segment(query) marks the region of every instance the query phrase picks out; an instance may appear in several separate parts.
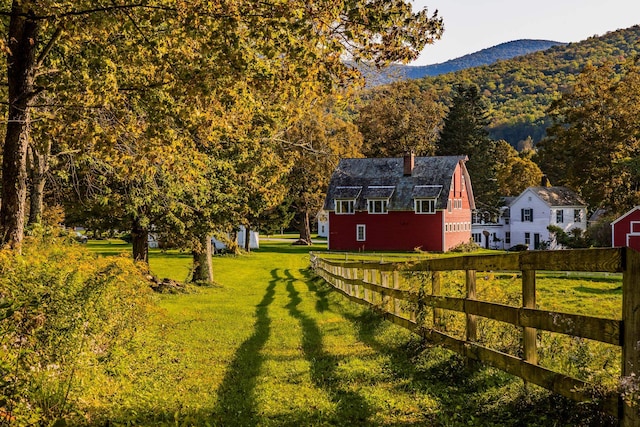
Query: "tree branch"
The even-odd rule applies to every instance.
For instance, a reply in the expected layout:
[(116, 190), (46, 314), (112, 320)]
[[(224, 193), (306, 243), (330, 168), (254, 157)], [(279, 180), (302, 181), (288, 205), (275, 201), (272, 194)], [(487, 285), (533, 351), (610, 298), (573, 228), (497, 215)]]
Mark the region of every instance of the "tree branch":
[(26, 17), (32, 20), (46, 20), (56, 18), (63, 18), (77, 16), (89, 15), (95, 13), (99, 13), (110, 12), (118, 10), (127, 10), (140, 8), (145, 9), (161, 10), (174, 12), (178, 10), (175, 8), (163, 6), (154, 6), (141, 3), (134, 3), (136, 4), (115, 5), (83, 10), (73, 10), (57, 14), (47, 15), (35, 15), (30, 12), (26, 13), (16, 13), (5, 11), (0, 11), (0, 16), (12, 17), (13, 16), (19, 16)]
[(38, 57), (36, 61), (36, 68), (40, 68), (46, 57), (50, 52), (57, 41), (60, 37), (62, 33), (62, 25), (59, 25), (56, 29), (54, 33), (49, 40), (43, 50)]

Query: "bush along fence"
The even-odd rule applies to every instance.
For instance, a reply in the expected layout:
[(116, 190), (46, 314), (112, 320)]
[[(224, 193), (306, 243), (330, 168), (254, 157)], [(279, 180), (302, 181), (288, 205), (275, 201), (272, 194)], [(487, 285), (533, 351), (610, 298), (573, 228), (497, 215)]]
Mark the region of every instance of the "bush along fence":
[[(424, 337), (428, 341), (443, 346), (464, 356), (469, 362), (480, 361), (576, 401), (593, 403), (601, 412), (617, 417), (623, 426), (640, 426), (640, 253), (626, 248), (554, 251), (532, 251), (508, 254), (465, 256), (402, 262), (349, 261), (345, 255), (342, 260), (311, 252), (311, 264), (317, 274), (351, 300), (380, 310), (386, 319)], [(536, 278), (543, 272), (591, 272), (622, 273), (622, 294), (621, 315), (614, 319), (536, 309)], [(611, 348), (603, 353), (616, 355), (620, 365), (616, 369), (615, 386), (604, 391), (586, 380), (540, 365), (540, 335), (544, 331)], [(517, 297), (504, 302), (491, 302), (477, 296), (477, 278), (497, 274), (508, 275), (521, 282)], [(488, 346), (497, 340), (482, 339), (481, 333), (489, 329), (481, 325), (488, 320), (500, 325), (499, 329), (513, 330), (517, 336), (512, 345), (497, 349)], [(446, 290), (450, 280), (456, 280), (452, 274), (459, 274), (460, 291), (456, 294)]]

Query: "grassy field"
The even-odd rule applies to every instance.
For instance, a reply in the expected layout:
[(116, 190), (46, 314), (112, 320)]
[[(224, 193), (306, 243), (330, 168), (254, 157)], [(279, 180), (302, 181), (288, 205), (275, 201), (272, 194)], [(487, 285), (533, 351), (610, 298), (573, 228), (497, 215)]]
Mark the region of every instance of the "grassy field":
[[(303, 426), (387, 426), (600, 425), (607, 422), (582, 405), (578, 405), (534, 387), (524, 387), (521, 381), (494, 369), (478, 367), (470, 370), (459, 357), (445, 350), (426, 346), (406, 331), (383, 320), (368, 310), (348, 302), (314, 277), (308, 269), (308, 247), (293, 247), (288, 242), (269, 242), (250, 255), (214, 257), (215, 279), (219, 286), (194, 289), (191, 294), (159, 295), (159, 311), (122, 358), (121, 366), (105, 378), (82, 378), (84, 385), (81, 400), (87, 423), (118, 425)], [(151, 269), (157, 276), (182, 280), (189, 275), (190, 254), (152, 252), (150, 258)], [(105, 255), (115, 255), (131, 248), (119, 241), (89, 242), (89, 248)], [(594, 295), (616, 291), (593, 289), (586, 281), (563, 289)], [(315, 245), (312, 250), (324, 250), (324, 245)]]

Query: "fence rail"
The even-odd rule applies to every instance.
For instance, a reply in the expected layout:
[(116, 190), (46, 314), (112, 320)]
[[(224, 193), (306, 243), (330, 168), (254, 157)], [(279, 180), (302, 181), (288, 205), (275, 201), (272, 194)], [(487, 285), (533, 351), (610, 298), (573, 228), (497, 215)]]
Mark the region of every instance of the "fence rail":
[[(469, 359), (483, 362), (576, 401), (594, 401), (591, 384), (538, 365), (537, 331), (546, 331), (584, 338), (621, 347), (621, 373), (626, 382), (640, 380), (640, 253), (624, 248), (556, 251), (531, 251), (511, 254), (467, 256), (399, 262), (380, 262), (327, 259), (316, 253), (311, 253), (311, 262), (317, 274), (352, 301), (378, 308), (388, 320), (460, 354)], [(623, 277), (621, 320), (536, 309), (536, 270), (621, 273)], [(522, 304), (517, 307), (476, 299), (476, 272), (520, 272), (522, 279)], [(520, 328), (522, 335), (522, 358), (486, 347), (477, 342), (477, 322), (479, 317), (507, 323)], [(597, 398), (601, 410), (618, 418), (623, 426), (640, 426), (640, 416), (637, 404), (617, 393)], [(442, 271), (465, 271), (465, 298), (459, 298), (441, 295)], [(463, 339), (454, 337), (443, 331), (443, 309), (465, 314), (465, 333)], [(431, 283), (430, 287), (422, 286), (421, 291), (400, 288), (400, 275), (420, 271)], [(424, 307), (432, 307), (433, 327), (425, 328), (415, 319)]]

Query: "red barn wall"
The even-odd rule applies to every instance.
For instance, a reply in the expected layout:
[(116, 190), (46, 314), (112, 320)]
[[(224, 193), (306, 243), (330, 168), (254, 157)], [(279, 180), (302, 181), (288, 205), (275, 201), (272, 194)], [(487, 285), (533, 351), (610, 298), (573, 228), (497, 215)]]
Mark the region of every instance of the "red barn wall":
[[(386, 214), (369, 214), (365, 211), (349, 215), (337, 215), (331, 211), (329, 215), (329, 250), (337, 250), (356, 251), (360, 250), (375, 251), (411, 251), (417, 248), (426, 251), (443, 251), (443, 237), (442, 212), (438, 211), (434, 214), (416, 214), (412, 211), (391, 211)], [(366, 241), (356, 241), (356, 227), (359, 223), (366, 225)]]
[[(445, 237), (444, 250), (446, 251), (460, 244), (469, 242), (471, 238), (471, 207), (467, 185), (463, 178), (462, 171), (459, 164), (454, 173), (448, 199), (449, 199), (451, 208), (444, 211), (445, 227)], [(462, 200), (462, 208), (456, 210), (454, 200)]]
[[(627, 246), (627, 235), (630, 233), (634, 233), (639, 236), (640, 230), (640, 224), (635, 226), (635, 227), (632, 231), (632, 222), (640, 222), (640, 210), (634, 210), (626, 216), (613, 225), (613, 231), (612, 242), (614, 247), (622, 247)], [(628, 245), (639, 251), (640, 251), (639, 238), (631, 238)]]

